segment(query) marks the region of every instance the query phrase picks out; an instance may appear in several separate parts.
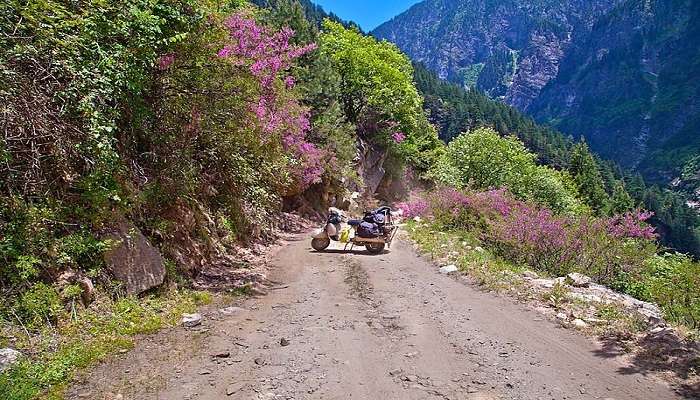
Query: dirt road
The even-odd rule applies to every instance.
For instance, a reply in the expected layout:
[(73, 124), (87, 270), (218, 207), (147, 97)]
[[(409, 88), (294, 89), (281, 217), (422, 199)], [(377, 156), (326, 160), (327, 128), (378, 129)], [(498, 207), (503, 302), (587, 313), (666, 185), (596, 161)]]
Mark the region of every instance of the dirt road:
[(94, 370), (83, 383), (71, 389), (68, 398), (118, 399), (382, 399), (649, 399), (660, 400), (681, 398), (663, 384), (639, 374), (618, 359), (607, 356), (592, 340), (543, 320), (540, 315), (508, 300), (483, 292), (455, 278), (439, 274), (434, 266), (418, 257), (407, 242), (396, 243), (390, 252), (379, 256), (333, 252), (319, 254), (311, 251), (307, 240), (299, 238), (279, 253), (270, 277), (281, 284), (267, 296), (244, 301), (236, 308), (207, 315), (199, 332), (179, 328), (142, 341), (135, 350)]

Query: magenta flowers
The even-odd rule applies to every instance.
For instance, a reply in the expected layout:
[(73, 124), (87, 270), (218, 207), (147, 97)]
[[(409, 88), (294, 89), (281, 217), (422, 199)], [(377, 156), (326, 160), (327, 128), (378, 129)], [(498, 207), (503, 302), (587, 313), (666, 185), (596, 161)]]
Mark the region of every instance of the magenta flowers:
[(406, 138), (406, 137), (405, 133), (401, 132), (396, 132), (392, 134), (392, 139), (395, 143), (399, 144), (403, 142)]
[(287, 73), (297, 59), (315, 49), (317, 45), (296, 46), (289, 43), (295, 32), (287, 27), (277, 31), (257, 24), (255, 20), (236, 13), (223, 23), (229, 32), (230, 42), (217, 52), (217, 56), (230, 61), (236, 66), (247, 68), (251, 75), (258, 79), (261, 94), (251, 105), (251, 109), (262, 131), (263, 140), (279, 140), (284, 149), (299, 162), (292, 164), (292, 175), (298, 187), (294, 190), (302, 190), (319, 181), (325, 170), (325, 162), (329, 158), (327, 152), (306, 140), (306, 136), (311, 127), (307, 110), (290, 91), (296, 84), (295, 78)]

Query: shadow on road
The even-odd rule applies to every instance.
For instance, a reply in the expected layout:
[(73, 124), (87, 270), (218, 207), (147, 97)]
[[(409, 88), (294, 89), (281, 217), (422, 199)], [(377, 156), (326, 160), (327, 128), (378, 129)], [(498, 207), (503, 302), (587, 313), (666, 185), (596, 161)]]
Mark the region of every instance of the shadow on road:
[[(615, 358), (623, 355), (630, 354), (630, 365), (619, 369), (618, 372), (625, 375), (658, 373), (673, 376), (674, 388), (678, 394), (688, 399), (700, 399), (700, 349), (696, 343), (684, 340), (669, 329), (658, 332), (650, 332), (633, 343), (634, 338), (630, 336), (614, 335), (606, 335), (599, 338), (602, 344), (602, 349), (593, 353), (597, 356), (604, 358)], [(630, 353), (632, 347), (637, 348)]]
[(345, 250), (341, 249), (328, 249), (320, 252), (313, 250), (308, 251), (311, 253), (324, 254), (343, 254), (347, 255), (348, 254), (364, 256), (369, 257), (376, 257), (388, 254), (390, 253), (390, 250), (385, 250), (379, 254), (370, 254), (367, 250), (361, 249), (354, 249), (350, 250), (350, 249)]

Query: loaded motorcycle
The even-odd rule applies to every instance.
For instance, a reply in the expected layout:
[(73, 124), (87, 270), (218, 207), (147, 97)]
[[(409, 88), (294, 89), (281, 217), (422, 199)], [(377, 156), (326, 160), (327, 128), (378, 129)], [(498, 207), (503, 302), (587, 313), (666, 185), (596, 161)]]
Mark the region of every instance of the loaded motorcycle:
[[(351, 245), (351, 250), (356, 246), (365, 247), (370, 254), (381, 254), (386, 247), (390, 247), (397, 230), (395, 225), (390, 207), (385, 206), (373, 211), (365, 212), (362, 220), (348, 220), (341, 210), (334, 208), (330, 208), (325, 227), (314, 233), (311, 244), (313, 249), (320, 252), (326, 250), (332, 241), (337, 241), (345, 244), (345, 249)], [(347, 228), (342, 228), (341, 224), (347, 220)]]

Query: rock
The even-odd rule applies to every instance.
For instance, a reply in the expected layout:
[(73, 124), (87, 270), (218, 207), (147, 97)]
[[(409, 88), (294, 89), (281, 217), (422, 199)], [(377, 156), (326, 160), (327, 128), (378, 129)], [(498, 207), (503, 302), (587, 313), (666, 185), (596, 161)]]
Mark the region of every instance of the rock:
[(581, 319), (575, 319), (572, 323), (573, 326), (578, 329), (584, 329), (588, 327), (589, 326), (586, 322)]
[(110, 273), (118, 280), (124, 283), (127, 295), (138, 295), (150, 289), (163, 284), (166, 273), (163, 258), (157, 249), (151, 245), (144, 235), (132, 224), (122, 219), (109, 231), (103, 234), (102, 238), (114, 241), (113, 247), (105, 253), (104, 259)]
[(81, 299), (83, 304), (87, 306), (94, 301), (95, 295), (95, 289), (91, 280), (87, 277), (78, 272), (71, 270), (66, 270), (60, 275), (56, 281), (57, 286), (61, 292), (66, 286), (77, 284), (81, 289)]
[(212, 372), (209, 370), (207, 369), (203, 369), (199, 371), (199, 375), (210, 375)]
[(455, 265), (446, 265), (448, 266), (444, 266), (439, 269), (439, 272), (443, 274), (448, 274), (453, 273), (459, 271), (458, 267)]
[(289, 340), (285, 338), (281, 338), (280, 343), (281, 346), (284, 347), (289, 346), (291, 344)]
[(232, 395), (237, 393), (244, 389), (246, 385), (245, 383), (240, 382), (238, 383), (234, 383), (229, 385), (226, 389), (226, 395), (228, 396), (232, 396)]
[(8, 348), (0, 349), (0, 372), (1, 372), (10, 367), (17, 362), (18, 362), (22, 355), (21, 353), (13, 349)]
[(556, 316), (557, 319), (565, 321), (568, 320), (568, 316), (564, 313), (559, 312)]
[(485, 251), (482, 247), (478, 246), (477, 245), (474, 249), (474, 251), (479, 252), (480, 252), (480, 253)]
[(95, 298), (95, 290), (93, 282), (89, 278), (85, 277), (81, 277), (77, 282), (82, 289), (81, 298), (85, 306), (93, 302)]
[(522, 273), (522, 275), (524, 278), (533, 279), (537, 279), (539, 278), (538, 274), (533, 271), (527, 270)]
[(219, 310), (219, 313), (226, 315), (232, 315), (246, 311), (246, 310), (240, 307), (237, 307), (233, 306), (231, 307), (227, 307)]
[(212, 357), (215, 358), (229, 358), (231, 354), (230, 352), (218, 352), (220, 353), (213, 354)]
[(182, 323), (185, 327), (195, 327), (201, 324), (202, 318), (203, 318), (201, 314), (183, 314)]
[(554, 287), (555, 283), (555, 281), (550, 279), (533, 279), (531, 282), (533, 285), (548, 289), (550, 289)]
[(258, 357), (254, 359), (254, 363), (257, 365), (264, 365), (265, 363), (264, 359), (260, 357)]
[(571, 273), (566, 276), (565, 282), (569, 285), (576, 287), (589, 287), (591, 283), (591, 278), (582, 274), (578, 273)]

